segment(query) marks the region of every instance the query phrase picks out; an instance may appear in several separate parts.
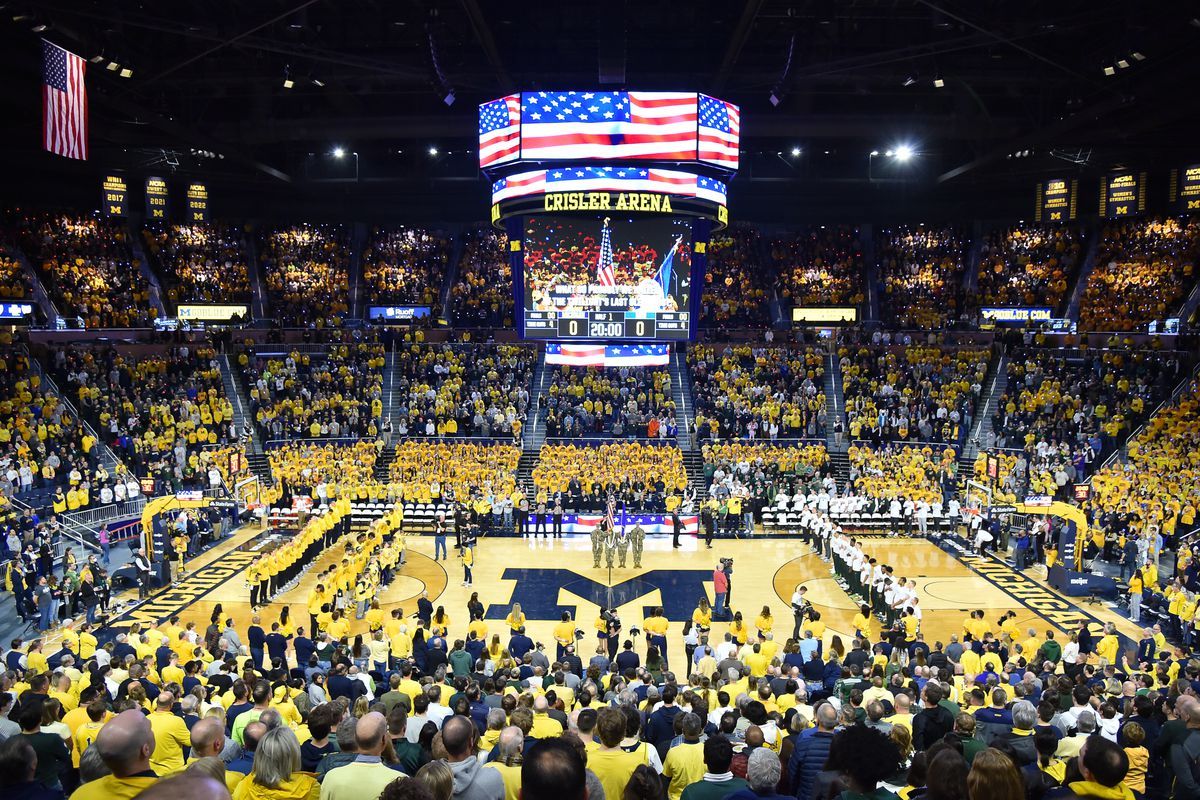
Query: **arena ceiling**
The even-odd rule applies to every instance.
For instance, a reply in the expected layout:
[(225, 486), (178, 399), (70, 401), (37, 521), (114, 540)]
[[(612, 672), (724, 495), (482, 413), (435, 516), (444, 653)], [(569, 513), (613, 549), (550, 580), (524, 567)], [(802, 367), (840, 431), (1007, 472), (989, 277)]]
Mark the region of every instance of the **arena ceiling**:
[[(394, 209), (415, 198), (414, 207), (433, 213), (470, 202), (466, 215), (479, 217), (485, 201), (473, 151), (477, 103), (510, 91), (575, 88), (697, 89), (734, 101), (743, 108), (743, 167), (732, 189), (734, 202), (776, 208), (780, 197), (818, 202), (907, 195), (942, 199), (952, 208), (964, 192), (998, 198), (1030, 192), (1034, 179), (1052, 172), (1095, 176), (1123, 163), (1151, 168), (1197, 158), (1195, 86), (1200, 75), (1200, 10), (1183, 3), (892, 0), (616, 2), (379, 2), (371, 0), (178, 0), (168, 3), (44, 0), (0, 3), (5, 124), (1, 137), (8, 195), (51, 191), (48, 184), (85, 185), (100, 171), (117, 168), (202, 176), (247, 198), (286, 198), (301, 210), (385, 200)], [(40, 106), (38, 46), (41, 36), (96, 61), (89, 65), (92, 162), (83, 166), (45, 155), (39, 149)], [(906, 164), (869, 154), (909, 143), (919, 155)]]

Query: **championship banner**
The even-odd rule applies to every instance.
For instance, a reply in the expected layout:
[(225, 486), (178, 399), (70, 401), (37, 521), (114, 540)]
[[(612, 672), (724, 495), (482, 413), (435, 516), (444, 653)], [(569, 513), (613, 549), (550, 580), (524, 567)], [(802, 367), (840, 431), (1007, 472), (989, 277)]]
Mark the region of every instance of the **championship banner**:
[(126, 217), (128, 212), (128, 189), (125, 179), (118, 175), (106, 175), (102, 182), (102, 208), (105, 217)]
[(187, 191), (187, 222), (192, 223), (207, 223), (209, 219), (208, 193), (206, 185), (201, 183), (191, 183)]
[(1076, 219), (1078, 181), (1074, 179), (1053, 178), (1038, 182), (1036, 187), (1035, 222), (1046, 223), (1070, 221)]
[(162, 177), (151, 176), (146, 178), (145, 185), (145, 201), (146, 205), (145, 216), (147, 221), (163, 221), (167, 220), (168, 198), (168, 187), (166, 182)]
[[(671, 516), (656, 514), (646, 515), (622, 514), (619, 509), (614, 516), (616, 526), (630, 529), (639, 524), (647, 534), (673, 534), (674, 527)], [(587, 515), (563, 514), (563, 533), (590, 534), (605, 518), (603, 514)], [(684, 516), (680, 515), (681, 529), (682, 534), (699, 535), (699, 516), (695, 515)]]
[(1200, 210), (1200, 164), (1196, 164), (1177, 169), (1171, 170), (1169, 181), (1169, 202), (1177, 212), (1192, 212)]
[(1139, 214), (1145, 210), (1146, 172), (1125, 171), (1107, 176), (1103, 182), (1101, 192), (1099, 216), (1109, 218), (1118, 218)]

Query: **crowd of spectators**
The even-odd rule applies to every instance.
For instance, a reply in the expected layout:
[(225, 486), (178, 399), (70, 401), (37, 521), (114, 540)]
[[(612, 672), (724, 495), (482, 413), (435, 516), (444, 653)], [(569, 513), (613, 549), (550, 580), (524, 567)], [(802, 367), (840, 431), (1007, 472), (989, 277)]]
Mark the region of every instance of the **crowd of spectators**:
[(516, 470), (521, 453), (520, 448), (512, 445), (451, 442), (409, 441), (398, 446), (389, 469), (389, 480), (397, 485), (396, 492), (406, 501), (420, 503), (466, 501), (478, 494), (492, 498), (511, 497), (516, 490)]
[(864, 445), (851, 445), (848, 451), (850, 467), (850, 481), (854, 494), (878, 499), (934, 503), (941, 504), (953, 493), (957, 477), (957, 454), (953, 448), (937, 449), (929, 445), (905, 445), (901, 443), (894, 443), (879, 447)]
[(563, 365), (552, 370), (545, 402), (546, 436), (553, 438), (573, 438), (584, 437), (674, 439), (677, 434), (674, 401), (672, 397), (670, 372), (666, 369), (650, 367), (583, 368)]
[(249, 304), (252, 298), (250, 279), (241, 231), (234, 226), (214, 224), (176, 225), (158, 229), (145, 228), (142, 234), (151, 257), (157, 261), (165, 281), (167, 297), (172, 307), (187, 302)]
[(713, 235), (707, 245), (705, 282), (702, 293), (700, 323), (705, 328), (719, 329), (768, 327), (770, 323), (771, 280), (769, 271), (762, 262), (761, 237), (756, 227), (736, 225)]
[(1019, 225), (991, 232), (981, 245), (977, 290), (979, 304), (986, 306), (1047, 306), (1058, 312), (1064, 300), (1072, 277), (1079, 266), (1083, 250), (1082, 230), (1069, 226), (1033, 226)]
[(451, 291), (455, 325), (470, 327), (511, 327), (514, 306), (512, 278), (507, 234), (496, 231), (489, 226), (481, 226), (468, 232), (465, 237), (462, 254), (458, 269), (458, 278)]
[[(727, 530), (730, 517), (735, 520), (747, 512), (756, 515), (765, 507), (773, 504), (779, 494), (806, 494), (808, 489), (819, 487), (829, 479), (828, 456), (824, 443), (787, 446), (744, 441), (705, 443), (702, 447), (704, 483), (708, 488), (708, 510), (716, 516), (718, 529)], [(754, 532), (752, 523), (746, 526), (747, 532)]]
[(932, 329), (942, 327), (957, 318), (961, 309), (962, 287), (966, 256), (966, 246), (962, 234), (953, 227), (930, 227), (921, 225), (901, 227), (883, 231), (877, 247), (883, 293), (880, 309), (886, 321), (904, 328)]
[(381, 433), (383, 412), (382, 377), (386, 358), (383, 344), (362, 343), (331, 345), (325, 353), (297, 352), (258, 356), (249, 348), (242, 351), (238, 358), (249, 396), (250, 412), (264, 437), (271, 439), (292, 438), (333, 438), (376, 437)]
[(890, 441), (909, 441), (957, 444), (970, 428), (987, 372), (990, 350), (975, 348), (949, 348), (917, 345), (900, 348), (862, 346), (841, 346), (838, 352), (849, 436), (850, 440), (869, 440), (877, 446)]
[(397, 348), (395, 362), (394, 430), (397, 436), (472, 436), (519, 439), (529, 407), (531, 378), (536, 355), (532, 348), (518, 345), (434, 345), (408, 344)]
[(19, 260), (5, 252), (0, 251), (0, 299), (7, 300), (25, 299), (30, 293), (29, 281)]
[(1133, 428), (1142, 423), (1179, 380), (1181, 365), (1178, 354), (1116, 350), (1082, 351), (1071, 353), (1039, 348), (1014, 351), (1008, 356), (1006, 392), (998, 399), (991, 427), (981, 448), (1021, 451), (1010, 472), (1002, 481), (1013, 494), (1027, 484), (1051, 495), (1065, 496), (1073, 483), (1086, 479), (1099, 463), (1120, 444)]
[(272, 315), (279, 324), (297, 327), (336, 327), (350, 310), (349, 261), (349, 239), (347, 231), (338, 224), (304, 224), (270, 231), (265, 234), (260, 249), (264, 279), (270, 302)]
[(696, 345), (688, 349), (687, 356), (692, 385), (697, 440), (737, 439), (824, 438), (826, 429), (825, 355), (813, 348), (766, 347), (747, 345)]
[(20, 244), (39, 271), (45, 287), (60, 314), (69, 319), (80, 320), (87, 328), (108, 327), (149, 327), (154, 316), (150, 304), (150, 286), (131, 255), (126, 231), (121, 220), (61, 213), (29, 214), (18, 221)]
[(287, 486), (292, 494), (306, 493), (318, 500), (322, 497), (333, 498), (345, 495), (355, 496), (360, 488), (372, 482), (374, 469), (379, 453), (379, 442), (362, 440), (351, 444), (327, 442), (286, 442), (268, 449), (268, 459), (274, 479)]
[(1196, 260), (1200, 250), (1200, 222), (1195, 218), (1160, 217), (1114, 221), (1105, 225), (1095, 263), (1082, 295), (1079, 326), (1081, 330), (1132, 331), (1142, 329), (1148, 322), (1173, 317), (1196, 279)]
[(55, 372), (63, 378), (62, 386), (105, 443), (139, 476), (153, 476), (163, 480), (165, 487), (206, 475), (199, 455), (204, 447), (237, 442), (242, 432), (234, 428), (232, 403), (225, 395), (215, 350), (210, 347), (181, 346), (162, 351), (139, 354), (110, 347), (56, 349), (53, 355)]
[(590, 446), (577, 446), (573, 444), (545, 444), (531, 475), (540, 497), (543, 492), (550, 497), (560, 497), (567, 508), (603, 510), (609, 497), (618, 497), (634, 508), (670, 510), (666, 499), (673, 495), (672, 505), (678, 506), (678, 500), (689, 486), (681, 451), (675, 447), (632, 442), (616, 442)]
[(814, 227), (807, 230), (774, 239), (769, 246), (771, 263), (778, 282), (781, 299), (792, 306), (859, 305), (865, 300), (863, 280), (864, 275), (862, 249), (858, 230), (851, 226), (835, 225)]
[[(1101, 514), (1120, 515), (1118, 526), (1134, 533), (1160, 534), (1165, 537), (1190, 532), (1195, 526), (1196, 510), (1200, 502), (1200, 384), (1192, 383), (1175, 401), (1152, 416), (1142, 431), (1128, 441), (1126, 460), (1114, 462), (1096, 473), (1092, 481), (1092, 508)], [(1193, 543), (1189, 551), (1197, 552)]]
[(442, 233), (415, 227), (402, 226), (374, 229), (362, 256), (363, 281), (371, 302), (375, 304), (407, 304), (437, 307), (449, 260), (451, 249), (450, 239)]

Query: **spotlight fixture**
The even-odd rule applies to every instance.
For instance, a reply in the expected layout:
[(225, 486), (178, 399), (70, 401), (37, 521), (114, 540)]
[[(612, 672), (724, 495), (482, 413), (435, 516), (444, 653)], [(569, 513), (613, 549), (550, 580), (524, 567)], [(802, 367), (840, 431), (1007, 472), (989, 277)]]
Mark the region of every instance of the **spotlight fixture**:
[(895, 153), (893, 150), (890, 149), (885, 151), (885, 155), (888, 157), (893, 157)]
[(104, 60), (104, 55), (95, 55), (89, 59), (90, 63), (97, 64), (101, 64)]
[(46, 24), (39, 24), (32, 27), (32, 31), (39, 33), (46, 31), (48, 27)]
[(1116, 60), (1116, 66), (1122, 69), (1126, 69), (1130, 67), (1130, 62), (1123, 58)]
[(122, 68), (119, 73), (122, 78), (131, 78), (133, 74), (132, 69), (128, 68)]
[(317, 87), (322, 88), (326, 85), (323, 81), (319, 79), (313, 78), (312, 80), (312, 84)]
[(285, 66), (283, 84), (283, 88), (290, 90), (294, 87), (295, 83), (291, 77), (290, 68), (290, 64), (289, 66)]
[(908, 87), (914, 85), (917, 81), (916, 76), (909, 74), (903, 82), (903, 86)]
[(870, 157), (875, 157), (879, 156), (879, 151), (875, 150), (873, 150), (869, 153)]
[(333, 147), (332, 153), (333, 157), (339, 159), (343, 158), (345, 154), (344, 148), (340, 146)]
[(1136, 61), (1142, 61), (1146, 60), (1146, 56), (1142, 52), (1138, 51), (1134, 51), (1129, 55)]
[(935, 88), (944, 88), (945, 82), (942, 77), (938, 76), (933, 80), (933, 84)]
[(111, 72), (116, 72), (120, 69), (120, 65), (114, 61), (110, 61), (107, 65), (107, 70)]
[(1106, 76), (1111, 77), (1115, 75), (1116, 71), (1115, 67), (1111, 66), (1105, 66), (1103, 69), (1103, 74)]
[(914, 154), (913, 148), (908, 145), (900, 145), (896, 148), (894, 157), (897, 161), (904, 162), (908, 161)]
[(437, 147), (432, 144), (428, 149), (428, 153), (432, 158), (438, 155), (439, 151)]
[(795, 157), (799, 156), (802, 152), (800, 147), (794, 146), (791, 150), (791, 156)]

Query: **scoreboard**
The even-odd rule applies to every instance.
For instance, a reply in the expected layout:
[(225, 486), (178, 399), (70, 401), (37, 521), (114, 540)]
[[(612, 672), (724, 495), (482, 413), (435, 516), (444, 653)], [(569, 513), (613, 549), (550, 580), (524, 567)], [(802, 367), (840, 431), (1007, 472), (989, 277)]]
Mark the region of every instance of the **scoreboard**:
[(659, 339), (686, 340), (690, 333), (690, 313), (662, 311), (649, 318), (632, 318), (625, 312), (603, 311), (591, 311), (582, 316), (565, 317), (550, 311), (525, 311), (525, 333), (528, 338), (575, 339)]

